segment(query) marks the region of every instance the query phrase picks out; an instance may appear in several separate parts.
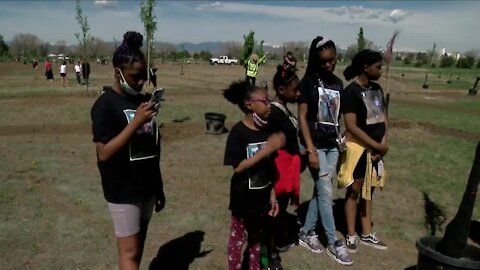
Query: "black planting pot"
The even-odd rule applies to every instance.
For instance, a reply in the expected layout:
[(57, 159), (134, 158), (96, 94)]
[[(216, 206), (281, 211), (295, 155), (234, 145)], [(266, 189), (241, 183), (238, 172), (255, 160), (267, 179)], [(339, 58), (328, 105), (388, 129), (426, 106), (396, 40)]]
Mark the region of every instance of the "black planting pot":
[(453, 258), (440, 253), (435, 250), (438, 243), (441, 239), (440, 237), (428, 236), (417, 240), (416, 245), (418, 252), (417, 270), (447, 270), (470, 269), (480, 269), (480, 248), (469, 244), (468, 243), (462, 258)]
[(205, 116), (206, 126), (206, 133), (209, 134), (219, 135), (225, 132), (226, 130), (224, 126), (226, 115), (218, 113), (211, 112), (207, 112), (204, 116)]

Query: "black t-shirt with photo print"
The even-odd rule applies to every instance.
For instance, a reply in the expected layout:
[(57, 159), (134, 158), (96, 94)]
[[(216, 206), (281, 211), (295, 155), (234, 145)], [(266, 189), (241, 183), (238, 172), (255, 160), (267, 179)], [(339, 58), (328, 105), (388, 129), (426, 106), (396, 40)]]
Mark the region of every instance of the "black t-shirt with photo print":
[(268, 119), (268, 123), (265, 129), (270, 132), (277, 132), (281, 131), (285, 134), (286, 140), (285, 146), (282, 149), (286, 151), (292, 155), (299, 154), (298, 135), (298, 121), (292, 113), (285, 107), (286, 112), (272, 103), (270, 107), (271, 111)]
[(355, 113), (357, 120), (357, 126), (373, 139), (380, 143), (386, 131), (385, 119), (386, 121), (385, 108), (385, 103), (383, 91), (379, 84), (371, 82), (369, 88), (364, 88), (354, 81), (351, 84), (347, 86), (342, 94), (342, 105), (341, 110), (343, 114), (348, 113)]
[[(263, 214), (268, 210), (270, 194), (272, 183), (276, 178), (276, 169), (273, 154), (271, 156), (261, 161), (252, 167), (240, 173), (234, 173), (231, 179), (229, 208), (232, 212), (232, 214), (240, 218)], [(261, 144), (267, 141), (270, 133), (262, 130), (258, 131), (250, 129), (241, 121), (233, 126), (227, 139), (224, 160), (224, 165), (230, 165), (235, 168), (250, 154), (257, 150)]]
[[(297, 100), (298, 104), (306, 103), (308, 108), (306, 117), (311, 137), (314, 144), (317, 148), (330, 148), (336, 146), (336, 131), (332, 117), (335, 117), (338, 124), (340, 108), (340, 94), (342, 93), (343, 85), (342, 80), (332, 74), (328, 81), (323, 79), (322, 98), (322, 102), (320, 102), (319, 83), (318, 77), (314, 77), (307, 75), (303, 77), (300, 83), (300, 95)], [(301, 143), (304, 144), (303, 136), (300, 136)], [(319, 113), (319, 108), (321, 109), (320, 114)]]
[[(150, 121), (139, 128), (126, 144), (107, 161), (98, 161), (97, 163), (101, 176), (104, 196), (109, 203), (135, 203), (140, 202), (155, 195), (155, 191), (161, 188), (162, 182), (159, 164), (160, 152), (160, 138), (155, 118)], [(104, 93), (97, 99), (92, 108), (91, 113), (93, 137), (93, 142), (100, 142), (106, 144), (120, 133), (133, 118), (137, 107), (143, 102), (148, 102), (150, 95), (126, 96), (122, 96), (109, 87), (104, 87)]]

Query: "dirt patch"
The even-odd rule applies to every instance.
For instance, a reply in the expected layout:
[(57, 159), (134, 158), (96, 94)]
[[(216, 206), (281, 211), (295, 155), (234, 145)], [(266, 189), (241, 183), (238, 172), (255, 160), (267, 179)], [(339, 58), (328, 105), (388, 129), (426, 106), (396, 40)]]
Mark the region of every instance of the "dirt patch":
[(59, 125), (18, 125), (0, 126), (0, 136), (5, 136), (28, 135), (46, 135), (69, 134), (91, 134), (91, 124), (83, 123), (79, 124)]
[(427, 130), (433, 134), (438, 134), (452, 137), (467, 140), (467, 141), (478, 142), (480, 139), (480, 133), (474, 133), (460, 130), (441, 126), (437, 126), (429, 123), (419, 122), (418, 124), (422, 127), (426, 128)]
[(396, 118), (391, 118), (389, 124), (391, 128), (405, 129), (409, 129), (420, 128), (425, 130), (431, 134), (447, 136), (465, 140), (470, 141), (477, 142), (480, 138), (480, 133), (474, 133), (446, 127), (434, 125), (430, 123), (424, 122), (411, 122)]
[(199, 123), (191, 122), (186, 121), (181, 123), (163, 123), (160, 129), (161, 134), (163, 143), (167, 143), (172, 141), (176, 141), (188, 139), (205, 133), (205, 127)]
[(412, 123), (410, 122), (398, 119), (392, 119), (394, 118), (390, 119), (389, 126), (393, 128), (406, 129), (408, 129), (412, 128)]

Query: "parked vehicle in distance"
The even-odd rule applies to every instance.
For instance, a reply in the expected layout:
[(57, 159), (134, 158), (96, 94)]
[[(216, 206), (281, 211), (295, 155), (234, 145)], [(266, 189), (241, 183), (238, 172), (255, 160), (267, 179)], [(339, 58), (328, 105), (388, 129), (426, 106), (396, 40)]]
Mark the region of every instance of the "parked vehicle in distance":
[(238, 64), (238, 60), (236, 59), (232, 59), (227, 56), (221, 56), (217, 58), (212, 58), (210, 59), (210, 63), (211, 65), (224, 64), (232, 65), (234, 64)]

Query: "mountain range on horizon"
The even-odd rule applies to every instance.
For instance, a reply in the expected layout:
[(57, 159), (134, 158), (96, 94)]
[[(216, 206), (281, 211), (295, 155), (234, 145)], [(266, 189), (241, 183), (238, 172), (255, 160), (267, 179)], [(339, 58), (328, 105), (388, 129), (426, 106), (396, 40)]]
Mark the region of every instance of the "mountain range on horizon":
[[(191, 53), (198, 53), (202, 51), (208, 51), (214, 55), (214, 56), (218, 56), (220, 54), (225, 53), (226, 45), (230, 42), (213, 41), (208, 42), (193, 43), (189, 42), (174, 43), (166, 42), (154, 42), (154, 47), (157, 49), (174, 49), (177, 51), (186, 50)], [(283, 54), (283, 50), (284, 50), (282, 46), (263, 45), (264, 51), (268, 51), (272, 53)], [(66, 48), (71, 51), (75, 51), (79, 45), (67, 45)], [(114, 47), (115, 43), (112, 41), (103, 41), (109, 46)], [(338, 53), (344, 53), (347, 49), (337, 48)], [(7, 46), (11, 46), (12, 42), (10, 41), (6, 41)], [(50, 44), (53, 48), (56, 44)], [(117, 42), (117, 46), (121, 43)], [(52, 51), (51, 53), (57, 53)], [(242, 46), (242, 44), (239, 45)], [(304, 49), (307, 50), (307, 48)]]

